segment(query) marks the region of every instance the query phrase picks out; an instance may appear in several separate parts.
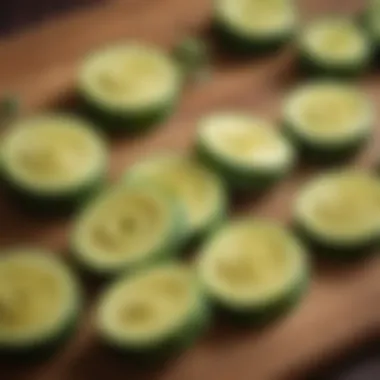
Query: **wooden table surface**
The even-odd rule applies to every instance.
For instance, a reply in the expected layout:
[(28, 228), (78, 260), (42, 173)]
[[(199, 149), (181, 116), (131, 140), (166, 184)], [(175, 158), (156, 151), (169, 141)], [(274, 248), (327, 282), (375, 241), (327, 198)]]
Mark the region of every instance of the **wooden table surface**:
[[(47, 363), (29, 368), (0, 367), (0, 378), (7, 380), (93, 380), (111, 377), (116, 380), (125, 378), (161, 380), (214, 380), (247, 379), (266, 380), (288, 378), (292, 380), (336, 356), (378, 336), (380, 323), (380, 258), (373, 258), (351, 267), (333, 268), (316, 263), (310, 293), (298, 309), (283, 320), (259, 332), (238, 332), (226, 326), (218, 326), (193, 349), (168, 367), (154, 373), (132, 373), (125, 365), (98, 348), (94, 339), (91, 326), (92, 296), (88, 302), (79, 334), (57, 357)], [(77, 66), (85, 53), (112, 41), (129, 38), (153, 42), (168, 48), (184, 34), (203, 30), (208, 24), (212, 1), (149, 0), (129, 1), (113, 0), (102, 6), (79, 11), (63, 18), (47, 22), (40, 27), (0, 41), (0, 91), (18, 93), (23, 101), (25, 113), (52, 107), (72, 96)], [(112, 141), (110, 176), (113, 180), (129, 165), (144, 156), (160, 149), (186, 150), (191, 147), (197, 118), (206, 112), (223, 108), (248, 109), (257, 114), (274, 119), (278, 116), (283, 96), (298, 80), (292, 48), (287, 48), (272, 57), (240, 62), (216, 59), (214, 74), (209, 82), (191, 86), (186, 91), (178, 111), (169, 121), (149, 135), (138, 139)], [(18, 213), (10, 206), (5, 198), (0, 197), (0, 243), (2, 247), (23, 243), (32, 243), (60, 251), (64, 250), (70, 221), (45, 222), (33, 220)], [(272, 190), (262, 199), (241, 201), (235, 211), (267, 216), (287, 221), (290, 215), (292, 201), (298, 188), (313, 173), (309, 169), (301, 170)], [(318, 13), (337, 10), (352, 12), (362, 5), (362, 1), (303, 0), (302, 5), (305, 19)], [(380, 144), (380, 124), (375, 137), (366, 150), (353, 164), (367, 167), (372, 166), (377, 158)], [(362, 84), (380, 106), (380, 82), (376, 73), (364, 78)], [(380, 378), (372, 371), (370, 377), (359, 380)]]

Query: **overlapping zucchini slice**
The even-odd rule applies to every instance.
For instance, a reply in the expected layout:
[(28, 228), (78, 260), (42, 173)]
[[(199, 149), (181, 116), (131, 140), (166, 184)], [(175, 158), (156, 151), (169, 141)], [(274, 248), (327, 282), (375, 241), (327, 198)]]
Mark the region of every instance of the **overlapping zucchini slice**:
[(262, 190), (284, 177), (291, 171), (295, 157), (292, 146), (283, 136), (278, 133), (270, 123), (243, 113), (224, 112), (211, 115), (201, 119), (197, 142), (197, 151), (202, 160), (225, 179), (232, 189), (245, 190)]
[(294, 216), (295, 224), (302, 237), (316, 253), (331, 259), (350, 259), (359, 257), (370, 253), (373, 247), (378, 243), (380, 235), (380, 182), (376, 176), (367, 172), (353, 169), (343, 169), (329, 172), (319, 176), (311, 181), (301, 192), (295, 206)]
[(132, 277), (119, 279), (106, 290), (99, 301), (97, 312), (97, 329), (100, 336), (106, 344), (142, 364), (156, 363), (179, 353), (193, 344), (196, 340), (208, 326), (209, 316), (208, 309), (195, 278), (188, 268), (180, 264), (167, 264), (137, 273)]
[(147, 127), (164, 119), (169, 116), (178, 100), (182, 84), (182, 76), (176, 63), (164, 52), (152, 46), (135, 43), (127, 43), (109, 47), (94, 53), (86, 59), (80, 71), (79, 78), (79, 94), (89, 114), (101, 122), (106, 130), (116, 130), (122, 132), (141, 132)]
[(184, 219), (181, 207), (160, 189), (153, 186), (147, 186), (120, 184), (101, 195), (85, 208), (78, 218), (75, 224), (72, 237), (72, 250), (75, 260), (88, 272), (103, 277), (107, 277), (118, 274), (124, 271), (131, 272), (139, 268), (152, 265), (163, 260), (170, 259), (178, 253), (178, 248), (183, 232)]
[(231, 51), (248, 54), (272, 50), (280, 46), (289, 39), (294, 34), (297, 24), (297, 10), (296, 12), (294, 1), (290, 0), (215, 0), (214, 18), (215, 30), (222, 46)]
[(93, 130), (92, 125), (75, 116), (62, 114), (43, 114), (18, 120), (8, 127), (3, 136), (0, 146), (0, 174), (3, 184), (11, 195), (24, 206), (39, 213), (50, 213), (70, 211), (77, 207), (99, 190), (105, 182), (107, 163), (107, 151), (103, 139)]
[(301, 86), (293, 92), (285, 103), (284, 112), (284, 118), (285, 130), (303, 155), (315, 161), (326, 162), (347, 158), (356, 152), (364, 145), (372, 131), (374, 117), (372, 103), (356, 86), (335, 81), (316, 81)]
[(198, 272), (203, 289), (217, 310), (235, 322), (251, 324), (264, 324), (290, 310), (300, 299), (306, 288), (309, 275), (307, 259), (303, 247), (292, 234), (276, 224), (267, 220), (245, 218), (236, 220), (223, 228), (210, 239), (201, 251), (198, 261)]
[(0, 257), (0, 356), (5, 358), (30, 359), (40, 359), (50, 355), (64, 343), (74, 330), (80, 307), (80, 292), (77, 282), (68, 268), (51, 253), (47, 253), (25, 248), (2, 253)]
[(164, 153), (138, 163), (126, 172), (125, 181), (140, 181), (148, 183), (152, 183), (168, 191), (183, 207), (185, 211), (186, 229), (184, 240), (195, 242), (214, 229), (224, 220), (227, 212), (227, 203), (225, 190), (222, 183), (218, 177), (203, 165), (194, 159), (184, 156), (178, 154)]
[(299, 53), (304, 69), (314, 74), (344, 77), (356, 75), (361, 73), (366, 70), (370, 63), (372, 55), (372, 44), (364, 31), (352, 20), (346, 18), (335, 16), (331, 16), (315, 20), (309, 24), (301, 34), (299, 45)]

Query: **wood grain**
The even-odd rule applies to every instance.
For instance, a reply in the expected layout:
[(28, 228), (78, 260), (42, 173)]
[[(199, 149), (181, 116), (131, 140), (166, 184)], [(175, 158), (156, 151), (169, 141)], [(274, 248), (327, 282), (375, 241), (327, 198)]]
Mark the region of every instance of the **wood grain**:
[[(380, 258), (374, 258), (351, 267), (331, 268), (316, 263), (311, 289), (303, 304), (291, 315), (260, 332), (235, 331), (226, 326), (217, 326), (196, 347), (168, 366), (155, 372), (137, 373), (98, 347), (92, 331), (91, 318), (94, 297), (89, 297), (79, 333), (57, 357), (46, 363), (22, 369), (4, 365), (0, 366), (1, 379), (8, 380), (92, 380), (110, 378), (117, 380), (127, 378), (161, 380), (216, 380), (247, 379), (266, 380), (287, 378), (295, 379), (298, 374), (379, 333), (380, 311)], [(73, 93), (77, 65), (83, 55), (95, 48), (119, 39), (130, 38), (153, 42), (168, 47), (183, 34), (203, 29), (209, 19), (211, 2), (202, 0), (187, 2), (176, 0), (141, 0), (136, 2), (112, 1), (101, 7), (78, 12), (68, 17), (46, 23), (39, 28), (0, 42), (0, 90), (16, 92), (22, 97), (26, 112), (34, 112), (56, 104)], [(238, 62), (216, 59), (215, 71), (210, 82), (187, 87), (178, 111), (170, 120), (147, 136), (132, 140), (124, 139), (110, 142), (112, 147), (110, 176), (113, 180), (129, 165), (152, 152), (162, 149), (186, 150), (191, 147), (198, 117), (205, 112), (225, 108), (247, 109), (254, 113), (275, 120), (279, 115), (283, 95), (298, 79), (293, 52), (290, 46), (274, 57)], [(4, 197), (0, 197), (0, 243), (2, 247), (27, 243), (64, 251), (71, 221), (46, 222), (28, 218), (15, 211)], [(258, 200), (239, 200), (233, 212), (270, 216), (288, 222), (294, 196), (299, 187), (314, 171), (303, 168)], [(326, 11), (338, 10), (350, 12), (360, 7), (360, 1), (304, 0), (302, 4), (305, 18)], [(372, 166), (376, 160), (380, 143), (380, 129), (378, 125), (375, 137), (364, 152), (354, 161), (353, 165)], [(380, 81), (374, 72), (362, 81), (376, 103), (380, 106)]]

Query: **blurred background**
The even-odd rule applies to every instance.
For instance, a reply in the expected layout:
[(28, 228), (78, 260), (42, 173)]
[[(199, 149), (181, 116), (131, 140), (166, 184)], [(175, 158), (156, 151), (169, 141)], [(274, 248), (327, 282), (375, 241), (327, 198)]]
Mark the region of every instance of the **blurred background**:
[(0, 0), (0, 34), (3, 35), (16, 31), (21, 28), (27, 28), (39, 23), (45, 19), (54, 17), (70, 10), (91, 5), (92, 4), (110, 1), (108, 0)]
[[(96, 4), (108, 2), (112, 0), (0, 0), (0, 36), (3, 38), (18, 31), (28, 29), (44, 21), (74, 10), (84, 8)], [(326, 368), (317, 370), (313, 373), (306, 376), (306, 380), (380, 380), (380, 350), (377, 342), (361, 349), (344, 358), (337, 360), (335, 364)], [(124, 2), (136, 3), (136, 0), (124, 0)]]

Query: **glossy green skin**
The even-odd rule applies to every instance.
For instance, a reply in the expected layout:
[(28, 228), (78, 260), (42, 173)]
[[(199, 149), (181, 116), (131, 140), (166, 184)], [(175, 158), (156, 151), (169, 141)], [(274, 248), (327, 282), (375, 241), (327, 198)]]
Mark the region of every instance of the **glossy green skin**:
[(229, 161), (224, 159), (210, 151), (205, 143), (200, 140), (199, 138), (195, 149), (200, 160), (218, 174), (225, 182), (230, 189), (234, 191), (244, 191), (242, 192), (253, 191), (259, 193), (269, 188), (289, 174), (293, 166), (292, 162), (287, 165), (280, 167), (264, 169), (244, 167), (236, 165)]
[[(71, 239), (70, 249), (71, 257), (74, 262), (83, 273), (90, 278), (101, 280), (105, 280), (121, 274), (122, 273), (132, 273), (138, 270), (156, 265), (166, 261), (170, 261), (178, 257), (181, 248), (183, 244), (183, 240), (184, 232), (186, 227), (184, 222), (185, 218), (182, 209), (174, 202), (169, 205), (172, 207), (172, 216), (175, 221), (172, 225), (172, 230), (169, 237), (158, 246), (154, 247), (143, 259), (123, 265), (122, 264), (111, 270), (94, 265), (83, 260), (78, 253), (79, 249), (77, 245), (77, 242), (80, 237), (76, 236), (75, 231)], [(88, 205), (92, 207), (92, 202)], [(97, 202), (95, 198), (93, 202)]]
[(27, 188), (22, 185), (17, 183), (9, 176), (5, 167), (0, 167), (0, 182), (3, 189), (16, 206), (22, 210), (35, 216), (47, 217), (58, 216), (64, 216), (72, 213), (93, 197), (97, 195), (105, 186), (106, 182), (106, 172), (105, 168), (100, 171), (97, 176), (77, 186), (69, 191), (52, 193), (44, 192), (40, 192)]
[[(209, 295), (209, 301), (213, 308), (215, 314), (220, 316), (223, 319), (237, 326), (246, 327), (260, 327), (275, 321), (291, 312), (300, 302), (307, 291), (309, 286), (309, 270), (305, 268), (304, 272), (300, 274), (297, 280), (287, 289), (283, 293), (272, 299), (269, 299), (260, 305), (253, 305), (248, 307), (240, 308), (231, 305), (217, 298), (213, 295)], [(204, 290), (207, 294), (207, 289)]]
[(313, 141), (309, 138), (306, 138), (295, 130), (296, 129), (290, 121), (284, 119), (283, 126), (283, 131), (292, 143), (302, 158), (311, 163), (326, 165), (336, 163), (340, 163), (356, 155), (364, 146), (370, 138), (370, 131), (366, 130), (361, 136), (357, 136), (354, 138), (340, 142), (335, 142), (327, 144), (324, 144), (317, 141)]
[[(376, 36), (370, 24), (370, 21), (369, 16), (372, 12), (376, 12), (376, 10), (368, 9), (366, 11), (360, 14), (358, 18), (358, 22), (361, 27), (365, 29), (370, 39), (372, 44), (373, 56), (373, 61), (377, 66), (380, 61), (380, 34)], [(379, 11), (380, 13), (380, 8)]]
[(356, 242), (340, 243), (330, 241), (326, 238), (317, 234), (300, 221), (294, 221), (294, 229), (297, 234), (304, 243), (316, 256), (326, 259), (330, 261), (335, 261), (339, 263), (346, 262), (350, 262), (364, 258), (372, 254), (380, 242), (380, 231), (378, 234), (366, 237)]
[(363, 74), (369, 69), (371, 62), (371, 55), (370, 55), (362, 60), (354, 62), (348, 62), (344, 64), (335, 64), (331, 63), (323, 62), (319, 60), (304, 49), (300, 49), (299, 53), (299, 63), (301, 68), (303, 72), (309, 75), (314, 76), (326, 77), (346, 79), (354, 78)]
[(376, 66), (379, 66), (380, 60), (380, 37), (375, 37), (374, 40), (374, 47), (373, 52), (374, 50), (373, 58), (374, 63), (375, 61)]
[(33, 362), (33, 363), (48, 360), (53, 356), (58, 353), (76, 332), (78, 319), (77, 317), (73, 318), (58, 334), (51, 337), (48, 341), (40, 342), (23, 347), (0, 347), (0, 362), (26, 363)]
[(221, 47), (228, 52), (240, 55), (259, 55), (274, 52), (281, 48), (286, 43), (291, 40), (295, 33), (295, 30), (287, 31), (274, 35), (266, 37), (268, 38), (262, 37), (248, 36), (240, 33), (231, 26), (215, 17), (213, 23), (213, 31)]
[(150, 342), (150, 344), (145, 346), (135, 346), (127, 343), (123, 344), (110, 341), (106, 339), (102, 341), (106, 346), (134, 364), (139, 367), (149, 367), (161, 365), (166, 361), (174, 358), (193, 346), (200, 337), (206, 332), (210, 325), (210, 310), (204, 299), (200, 297), (196, 306), (195, 304), (192, 311), (179, 327), (173, 330), (170, 334), (159, 340)]
[(134, 110), (126, 109), (112, 109), (103, 104), (98, 100), (86, 93), (83, 89), (79, 89), (79, 106), (81, 111), (95, 123), (105, 132), (113, 134), (138, 134), (146, 132), (152, 127), (165, 121), (174, 112), (180, 96), (179, 92), (169, 99), (163, 100), (159, 103), (152, 106)]

